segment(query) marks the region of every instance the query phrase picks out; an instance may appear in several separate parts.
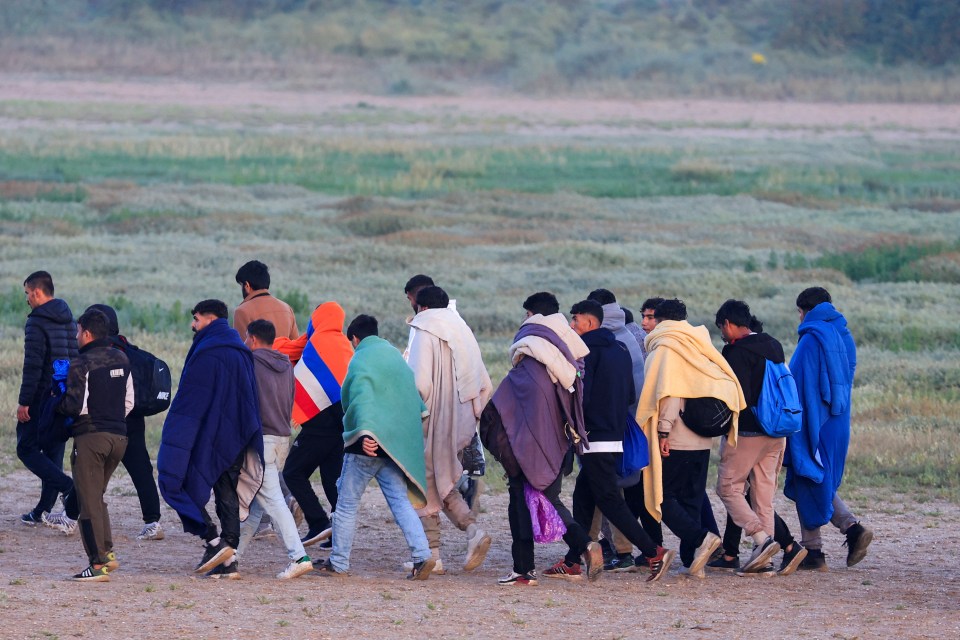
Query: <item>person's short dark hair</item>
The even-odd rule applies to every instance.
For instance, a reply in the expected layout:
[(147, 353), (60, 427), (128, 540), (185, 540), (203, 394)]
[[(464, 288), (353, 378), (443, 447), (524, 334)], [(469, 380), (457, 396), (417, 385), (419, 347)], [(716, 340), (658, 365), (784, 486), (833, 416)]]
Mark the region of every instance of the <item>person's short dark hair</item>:
[(77, 319), (77, 323), (80, 328), (90, 333), (93, 338), (97, 340), (101, 340), (107, 338), (109, 334), (109, 320), (106, 315), (102, 311), (95, 309), (89, 309)]
[(601, 304), (595, 300), (587, 299), (576, 303), (570, 308), (570, 316), (584, 314), (594, 316), (602, 325), (604, 314)]
[(228, 319), (228, 309), (226, 304), (222, 301), (215, 299), (207, 299), (197, 303), (191, 311), (191, 315), (213, 315), (219, 318)]
[(653, 297), (644, 301), (640, 308), (641, 313), (646, 310), (655, 310), (660, 303), (664, 301), (664, 298), (660, 297)]
[(40, 289), (48, 296), (53, 296), (55, 291), (52, 277), (47, 271), (37, 271), (30, 274), (24, 281), (23, 285), (32, 290)]
[(119, 335), (119, 327), (117, 315), (115, 309), (108, 305), (100, 303), (97, 303), (89, 306), (85, 311), (97, 310), (105, 314), (108, 320), (108, 328), (110, 337)]
[(727, 320), (734, 325), (748, 328), (752, 331), (758, 333), (762, 332), (763, 328), (762, 322), (752, 315), (749, 306), (743, 301), (732, 299), (728, 299), (721, 306), (716, 313), (715, 318), (715, 323), (718, 328)]
[(371, 336), (378, 336), (378, 322), (376, 318), (370, 315), (362, 314), (354, 318), (350, 323), (347, 329), (346, 335), (351, 341), (354, 337), (361, 341), (365, 338)]
[(264, 319), (258, 319), (249, 323), (247, 329), (247, 334), (252, 337), (256, 338), (259, 342), (271, 346), (276, 338), (276, 329), (274, 325), (271, 321)]
[(415, 294), (418, 290), (435, 284), (432, 278), (423, 274), (419, 274), (410, 278), (405, 285), (404, 290), (404, 294)]
[(270, 288), (270, 275), (267, 265), (257, 260), (253, 260), (244, 264), (237, 272), (235, 278), (237, 283), (241, 285), (248, 283), (253, 290), (265, 290)]
[(523, 303), (523, 308), (531, 313), (546, 316), (558, 313), (560, 308), (559, 303), (555, 295), (549, 292), (538, 292), (529, 296)]
[(687, 310), (684, 302), (678, 299), (666, 299), (658, 304), (654, 311), (654, 318), (659, 321), (666, 320), (682, 321), (687, 319)]
[(449, 296), (442, 288), (435, 286), (428, 286), (421, 289), (417, 292), (415, 301), (418, 306), (430, 309), (444, 309), (448, 307), (449, 303)]
[(600, 288), (593, 291), (588, 295), (588, 299), (594, 300), (602, 305), (611, 304), (617, 302), (615, 295), (607, 289)]
[(625, 319), (625, 324), (630, 324), (634, 322), (634, 317), (633, 312), (629, 309), (625, 307), (621, 307), (621, 309), (624, 313)]
[(829, 293), (825, 288), (819, 287), (812, 287), (804, 290), (799, 294), (796, 300), (796, 307), (804, 312), (808, 312), (818, 305), (825, 302), (831, 303), (832, 299)]

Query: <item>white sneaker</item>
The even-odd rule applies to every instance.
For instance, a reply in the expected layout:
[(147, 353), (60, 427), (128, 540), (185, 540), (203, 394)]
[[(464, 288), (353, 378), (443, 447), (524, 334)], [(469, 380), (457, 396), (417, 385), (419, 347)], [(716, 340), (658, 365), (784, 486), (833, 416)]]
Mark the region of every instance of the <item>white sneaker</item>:
[(77, 521), (70, 518), (63, 512), (43, 514), (43, 520), (44, 524), (52, 528), (56, 529), (69, 536), (75, 533), (77, 529)]
[(283, 580), (296, 578), (313, 570), (313, 565), (310, 559), (306, 556), (298, 561), (291, 562), (282, 572), (278, 573), (276, 577)]
[[(435, 564), (431, 573), (435, 575), (445, 575), (445, 570), (441, 559), (437, 558)], [(403, 563), (403, 568), (408, 572), (413, 570), (414, 563), (412, 561), (408, 561)]]
[(159, 522), (146, 523), (137, 537), (137, 540), (164, 540), (165, 534)]
[(491, 544), (491, 537), (482, 529), (476, 528), (473, 535), (468, 540), (466, 558), (464, 566), (464, 571), (471, 571), (479, 567), (484, 561)]

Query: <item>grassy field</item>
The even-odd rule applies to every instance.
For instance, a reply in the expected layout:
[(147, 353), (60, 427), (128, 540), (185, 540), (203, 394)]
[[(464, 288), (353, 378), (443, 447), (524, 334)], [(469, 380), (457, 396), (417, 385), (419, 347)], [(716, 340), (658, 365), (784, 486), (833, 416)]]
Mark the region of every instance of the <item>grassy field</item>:
[(384, 95), (428, 95), (471, 92), (479, 86), (528, 95), (593, 95), (652, 98), (675, 97), (948, 103), (960, 97), (956, 22), (960, 13), (954, 3), (919, 0), (879, 3), (856, 0), (779, 0), (645, 0), (560, 2), (549, 0), (451, 2), (444, 0), (139, 0), (8, 0), (0, 5), (0, 71), (11, 73), (62, 73), (101, 78), (140, 77), (267, 81), (290, 87), (349, 90)]
[[(429, 273), (447, 289), (478, 336), (495, 382), (506, 372), (506, 347), (522, 318), (521, 300), (536, 290), (553, 290), (566, 308), (596, 287), (610, 288), (631, 309), (653, 294), (685, 298), (694, 322), (708, 324), (725, 298), (743, 298), (791, 352), (796, 342), (795, 294), (808, 285), (826, 285), (848, 318), (861, 350), (855, 392), (850, 484), (960, 497), (960, 327), (960, 199), (958, 131), (923, 134), (906, 129), (796, 127), (756, 130), (748, 124), (704, 129), (697, 122), (592, 122), (604, 132), (556, 121), (541, 127), (527, 119), (373, 108), (369, 105), (324, 113), (128, 105), (12, 101), (0, 103), (0, 243), (0, 412), (12, 424), (19, 381), (24, 304), (20, 281), (34, 269), (48, 269), (76, 314), (93, 301), (115, 305), (126, 336), (163, 355), (177, 372), (190, 341), (188, 309), (201, 298), (220, 297), (233, 306), (240, 300), (233, 275), (240, 264), (255, 257), (271, 265), (274, 292), (294, 304), (302, 327), (313, 305), (333, 298), (351, 315), (372, 312), (395, 345), (406, 340), (404, 282), (412, 273)], [(0, 434), (0, 469), (16, 468), (12, 427)], [(150, 429), (155, 444), (160, 422), (154, 419)]]

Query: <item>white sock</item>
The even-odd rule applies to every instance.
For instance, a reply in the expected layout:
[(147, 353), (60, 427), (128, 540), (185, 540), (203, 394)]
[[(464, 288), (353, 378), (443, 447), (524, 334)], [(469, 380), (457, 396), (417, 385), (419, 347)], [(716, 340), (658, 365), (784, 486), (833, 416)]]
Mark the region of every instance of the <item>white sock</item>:
[(762, 530), (752, 535), (752, 537), (756, 546), (760, 546), (766, 541), (769, 536)]
[(215, 547), (219, 545), (221, 540), (219, 536), (205, 543), (205, 545), (212, 547)]

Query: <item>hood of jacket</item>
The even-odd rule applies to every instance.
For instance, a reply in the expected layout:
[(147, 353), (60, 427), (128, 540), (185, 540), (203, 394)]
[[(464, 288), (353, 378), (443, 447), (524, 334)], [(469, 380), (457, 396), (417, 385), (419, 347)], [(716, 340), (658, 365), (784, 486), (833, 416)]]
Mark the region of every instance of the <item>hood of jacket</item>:
[(344, 329), (345, 312), (341, 306), (335, 302), (330, 301), (321, 304), (315, 310), (311, 316), (310, 322), (314, 331), (319, 332), (333, 331), (342, 333)]
[(260, 363), (275, 372), (282, 373), (290, 369), (292, 365), (288, 356), (272, 349), (266, 348), (260, 348), (252, 351), (254, 360)]
[(598, 347), (611, 346), (617, 341), (613, 332), (607, 328), (602, 327), (585, 333), (580, 336), (584, 343), (589, 348)]
[(67, 325), (73, 321), (72, 313), (65, 300), (54, 298), (35, 308), (30, 312), (29, 316), (36, 318), (42, 318), (57, 324)]
[(781, 363), (785, 362), (785, 355), (781, 344), (771, 336), (765, 333), (754, 333), (733, 342), (732, 345), (747, 350), (775, 363)]

